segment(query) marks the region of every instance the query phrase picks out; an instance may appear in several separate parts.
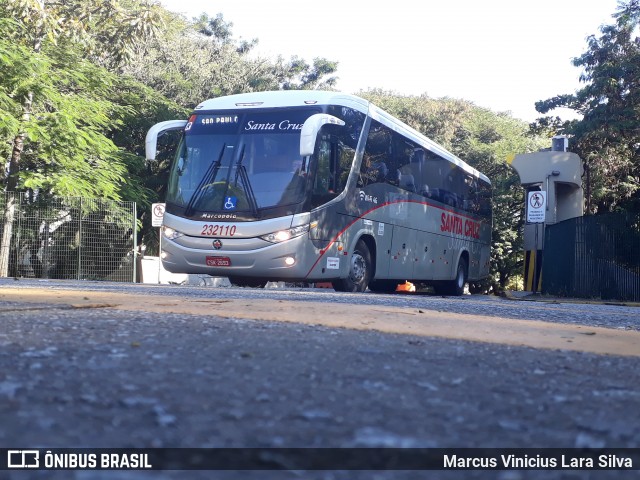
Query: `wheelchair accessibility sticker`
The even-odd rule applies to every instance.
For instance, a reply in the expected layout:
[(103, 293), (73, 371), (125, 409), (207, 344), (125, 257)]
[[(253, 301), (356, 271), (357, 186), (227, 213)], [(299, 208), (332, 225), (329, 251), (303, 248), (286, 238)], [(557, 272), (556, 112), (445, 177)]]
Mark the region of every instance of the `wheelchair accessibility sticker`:
[(232, 210), (236, 209), (237, 205), (237, 197), (233, 197), (229, 196), (231, 197), (226, 197), (224, 205), (224, 209), (227, 210)]

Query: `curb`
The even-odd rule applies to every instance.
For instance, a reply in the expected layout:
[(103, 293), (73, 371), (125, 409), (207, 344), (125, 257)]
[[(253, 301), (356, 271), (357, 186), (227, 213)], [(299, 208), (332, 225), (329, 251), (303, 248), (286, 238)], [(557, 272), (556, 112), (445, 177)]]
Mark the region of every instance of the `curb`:
[(515, 301), (523, 301), (558, 304), (561, 303), (588, 304), (630, 307), (640, 307), (640, 302), (633, 302), (615, 301), (592, 299), (585, 299), (569, 297), (558, 297), (550, 296), (538, 293), (528, 292), (521, 292), (505, 291), (500, 295), (504, 298)]

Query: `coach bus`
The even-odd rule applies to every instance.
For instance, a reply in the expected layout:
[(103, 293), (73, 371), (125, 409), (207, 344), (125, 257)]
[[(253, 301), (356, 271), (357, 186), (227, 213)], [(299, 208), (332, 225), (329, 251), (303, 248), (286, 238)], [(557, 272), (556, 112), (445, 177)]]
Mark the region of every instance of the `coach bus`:
[(308, 282), (330, 282), (336, 291), (359, 292), (392, 292), (404, 281), (433, 286), (438, 294), (461, 295), (467, 281), (480, 281), (489, 274), (491, 223), (491, 185), (488, 178), (409, 126), (360, 97), (334, 92), (308, 91), (280, 91), (241, 94), (210, 99), (197, 106), (188, 120), (175, 120), (158, 123), (149, 130), (146, 140), (146, 159), (155, 161), (158, 135), (170, 130), (183, 131), (170, 171), (161, 237), (163, 267), (172, 272), (228, 277), (234, 286), (264, 286), (267, 281)]

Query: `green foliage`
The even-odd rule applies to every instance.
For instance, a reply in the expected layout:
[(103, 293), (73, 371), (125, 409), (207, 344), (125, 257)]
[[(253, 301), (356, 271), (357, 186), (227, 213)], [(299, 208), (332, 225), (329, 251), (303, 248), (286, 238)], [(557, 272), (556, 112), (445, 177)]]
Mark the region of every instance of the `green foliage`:
[[(19, 128), (20, 106), (15, 100), (16, 96), (24, 95), (25, 85), (30, 81), (32, 72), (36, 67), (30, 63), (23, 60), (27, 57), (25, 50), (0, 37), (0, 69), (2, 73), (0, 93), (0, 138), (5, 140), (15, 136)], [(10, 153), (10, 145), (3, 140), (0, 144), (0, 157), (7, 159)], [(0, 19), (0, 31), (10, 31), (15, 25), (7, 19)]]
[[(39, 53), (6, 40), (0, 40), (0, 66), (6, 74), (0, 84), (0, 94), (5, 100), (0, 106), (0, 115), (8, 120), (2, 131), (5, 145), (9, 144), (20, 128), (26, 136), (22, 154), (19, 187), (49, 192), (53, 194), (99, 196), (118, 198), (117, 188), (123, 181), (123, 170), (116, 157), (117, 147), (103, 135), (106, 129), (119, 127), (123, 109), (106, 100), (112, 93), (115, 76), (81, 57), (79, 52), (69, 49), (59, 49), (48, 43)], [(31, 92), (33, 98), (30, 118), (20, 123), (21, 101)]]
[(231, 28), (233, 23), (227, 23), (220, 13), (213, 19), (204, 14), (190, 22), (175, 16), (174, 28), (150, 39), (142, 45), (135, 59), (123, 68), (124, 72), (180, 105), (191, 108), (209, 98), (245, 92), (287, 89), (331, 88), (337, 80), (332, 76), (337, 68), (337, 63), (321, 58), (314, 59), (312, 66), (298, 56), (285, 61), (281, 56), (274, 60), (248, 55), (258, 40), (240, 41), (233, 39)]
[(238, 54), (247, 54), (258, 42), (257, 38), (250, 41), (242, 40), (234, 40), (232, 30), (233, 23), (225, 21), (221, 13), (217, 14), (215, 18), (210, 18), (207, 14), (203, 13), (198, 17), (193, 19), (192, 25), (194, 30), (199, 33), (211, 38), (218, 43), (228, 45), (234, 45)]
[(590, 36), (587, 41), (587, 51), (573, 60), (574, 65), (583, 69), (580, 79), (585, 85), (574, 94), (561, 95), (536, 103), (537, 110), (544, 114), (558, 107), (568, 107), (583, 115), (582, 119), (564, 123), (554, 119), (541, 119), (533, 126), (540, 131), (559, 132), (572, 136), (572, 148), (584, 161), (590, 177), (587, 187), (588, 207), (591, 212), (604, 212), (619, 208), (640, 211), (640, 38), (637, 33), (640, 22), (640, 0), (630, 0), (625, 4), (621, 4), (614, 16), (615, 24), (602, 26), (600, 36)]
[[(123, 108), (122, 127), (109, 131), (108, 136), (120, 149), (119, 156), (127, 166), (130, 181), (124, 187), (123, 198), (127, 200), (136, 201), (145, 209), (148, 205), (144, 202), (156, 201), (155, 191), (149, 178), (151, 166), (146, 164), (144, 157), (144, 146), (146, 134), (150, 127), (160, 121), (178, 118), (186, 118), (190, 110), (181, 106), (148, 87), (128, 76), (119, 75), (112, 101)], [(132, 189), (131, 179), (139, 179), (150, 190), (143, 195), (139, 190), (133, 189), (127, 193), (127, 189)]]
[[(163, 22), (162, 8), (136, 0), (123, 0), (124, 9), (117, 0), (67, 0), (63, 2), (47, 2), (39, 0), (9, 0), (0, 4), (0, 24), (4, 32), (0, 42), (0, 115), (0, 152), (8, 162), (8, 169), (3, 171), (5, 191), (25, 190), (37, 193), (37, 198), (55, 196), (77, 196), (119, 199), (124, 195), (145, 198), (148, 191), (139, 179), (129, 175), (140, 170), (139, 163), (117, 147), (110, 137), (113, 132), (123, 128), (123, 119), (132, 112), (131, 104), (113, 102), (118, 97), (120, 78), (116, 71), (138, 48), (139, 40), (154, 35)], [(0, 266), (0, 275), (7, 275), (15, 206), (9, 201), (5, 207)]]
[(0, 13), (15, 19), (24, 27), (18, 38), (25, 45), (32, 47), (37, 51), (41, 43), (48, 42), (63, 48), (67, 43), (81, 48), (87, 57), (95, 63), (108, 67), (115, 68), (127, 61), (138, 47), (138, 40), (156, 35), (163, 26), (167, 14), (158, 4), (140, 0), (67, 0), (59, 2), (45, 2), (41, 0), (7, 0), (6, 6), (0, 8)]
[(448, 149), (452, 149), (458, 133), (461, 131), (462, 121), (465, 116), (474, 106), (471, 102), (457, 99), (445, 98), (436, 100), (425, 95), (419, 96), (406, 96), (378, 89), (359, 92), (359, 95), (399, 118), (409, 125)]
[(129, 56), (136, 45), (136, 38), (152, 35), (161, 22), (158, 7), (130, 0), (123, 9), (117, 1), (71, 1), (48, 3), (32, 0), (11, 0), (0, 5), (0, 22), (11, 33), (12, 40), (0, 39), (0, 65), (4, 74), (0, 81), (0, 117), (3, 121), (3, 155), (11, 157), (6, 183), (8, 188), (29, 189), (43, 194), (96, 196), (118, 199), (125, 184), (127, 169), (122, 153), (108, 136), (109, 132), (122, 128), (123, 118), (131, 112), (131, 106), (123, 102), (119, 104), (114, 102), (120, 77), (102, 66), (115, 67)]
[[(99, 67), (96, 63), (113, 66), (128, 56), (141, 38), (152, 34), (163, 21), (158, 19), (159, 12), (166, 16), (167, 12), (142, 2), (71, 2), (48, 4), (45, 12), (37, 1), (12, 1), (8, 12), (25, 19), (25, 23), (11, 22), (25, 45), (35, 44), (34, 34), (39, 24), (38, 15), (51, 19), (58, 18), (51, 30), (53, 41), (43, 40), (38, 51), (23, 48), (21, 61), (15, 64), (29, 65), (40, 57), (46, 66), (40, 76), (19, 71), (16, 77), (31, 80), (22, 90), (23, 96), (30, 91), (34, 96), (34, 112), (38, 119), (25, 126), (28, 141), (38, 142), (39, 149), (31, 152), (47, 164), (53, 178), (48, 182), (53, 185), (56, 181), (56, 167), (69, 168), (60, 161), (49, 161), (42, 151), (52, 155), (51, 144), (59, 149), (66, 148), (59, 140), (63, 139), (80, 152), (67, 159), (80, 161), (84, 150), (91, 153), (84, 156), (87, 165), (83, 167), (78, 163), (70, 170), (84, 170), (100, 174), (106, 169), (111, 176), (127, 177), (127, 182), (116, 181), (112, 190), (126, 199), (139, 199), (146, 196), (129, 174), (143, 171), (140, 159), (135, 158), (134, 153), (142, 154), (144, 137), (149, 126), (155, 123), (155, 118), (166, 119), (177, 113), (184, 115), (185, 111), (152, 90), (130, 79)], [(78, 182), (62, 178), (60, 183), (85, 190), (88, 184), (101, 184), (84, 175)], [(32, 183), (43, 175), (37, 169), (26, 174)], [(77, 14), (72, 20), (66, 16), (72, 13)], [(116, 43), (112, 41), (115, 35), (121, 37)], [(48, 135), (39, 135), (43, 130), (41, 123)], [(42, 115), (37, 108), (43, 108), (46, 113)], [(14, 117), (20, 115), (16, 107)], [(105, 168), (95, 168), (102, 163)], [(46, 185), (34, 185), (45, 189)], [(87, 56), (92, 62), (82, 59)], [(12, 95), (20, 101), (20, 96)], [(55, 138), (55, 142), (46, 142)]]
[(337, 78), (333, 77), (324, 78), (332, 74), (337, 70), (337, 63), (321, 58), (314, 59), (313, 65), (309, 65), (305, 60), (295, 56), (282, 65), (280, 58), (278, 63), (283, 69), (280, 74), (279, 83), (280, 89), (287, 90), (295, 89), (299, 90), (306, 89), (329, 89), (335, 85)]

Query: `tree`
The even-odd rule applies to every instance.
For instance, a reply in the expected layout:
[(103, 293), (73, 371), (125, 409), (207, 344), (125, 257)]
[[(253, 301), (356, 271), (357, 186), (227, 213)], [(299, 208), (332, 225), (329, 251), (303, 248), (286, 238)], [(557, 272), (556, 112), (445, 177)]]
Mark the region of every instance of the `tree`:
[[(119, 199), (118, 186), (124, 183), (124, 171), (116, 155), (117, 149), (103, 133), (118, 125), (118, 118), (124, 109), (108, 101), (116, 77), (95, 63), (113, 67), (128, 57), (135, 46), (135, 35), (153, 35), (158, 21), (158, 8), (129, 0), (128, 6), (138, 5), (138, 9), (123, 10), (116, 0), (110, 2), (75, 0), (56, 2), (44, 0), (11, 0), (0, 5), (0, 20), (11, 41), (2, 40), (0, 48), (3, 76), (0, 80), (0, 116), (8, 121), (2, 132), (10, 146), (8, 166), (4, 179), (5, 193), (25, 188), (36, 189), (41, 193), (101, 195), (110, 198)], [(15, 210), (15, 197), (8, 196), (4, 211), (4, 225), (0, 251), (0, 276), (7, 276)]]
[(221, 13), (214, 18), (204, 14), (189, 22), (177, 15), (172, 14), (171, 28), (163, 30), (161, 34), (149, 39), (135, 57), (135, 61), (129, 63), (123, 71), (181, 106), (192, 108), (204, 100), (220, 96), (247, 92), (272, 90), (330, 88), (335, 85), (336, 79), (333, 75), (337, 69), (337, 63), (321, 58), (316, 58), (311, 65), (299, 57), (269, 59), (250, 54), (258, 39), (247, 41), (234, 39), (231, 28), (233, 24), (225, 21)]
[(492, 182), (493, 196), (493, 218), (491, 260), (489, 286), (491, 291), (498, 293), (504, 291), (512, 280), (522, 274), (523, 264), (523, 256), (524, 192), (517, 174), (505, 161), (511, 154), (516, 153), (537, 151), (549, 144), (545, 136), (530, 134), (526, 123), (513, 118), (506, 114), (498, 114), (475, 106), (464, 116), (462, 128), (458, 130), (452, 151), (462, 159), (488, 176)]
[(615, 23), (601, 27), (599, 38), (592, 34), (587, 41), (587, 51), (573, 60), (574, 66), (584, 69), (579, 80), (586, 85), (573, 94), (564, 94), (536, 103), (536, 109), (543, 115), (558, 107), (569, 107), (582, 115), (582, 119), (566, 122), (550, 118), (539, 119), (532, 128), (571, 135), (573, 150), (583, 158), (588, 176), (587, 193), (587, 210), (592, 213), (610, 211), (617, 208), (640, 211), (640, 38), (637, 33), (640, 23), (640, 0), (630, 0), (625, 4), (620, 4), (617, 11), (613, 16)]
[(218, 13), (215, 18), (210, 18), (206, 13), (202, 13), (201, 15), (193, 20), (193, 28), (199, 33), (211, 38), (216, 42), (227, 45), (233, 45), (238, 54), (246, 54), (259, 42), (255, 38), (249, 41), (243, 40), (235, 40), (232, 31), (233, 23), (225, 21), (222, 14)]
[(329, 76), (336, 72), (338, 64), (323, 58), (315, 58), (311, 66), (304, 60), (294, 55), (290, 61), (282, 65), (282, 59), (278, 59), (279, 65), (284, 67), (280, 84), (280, 89), (286, 90), (297, 89), (330, 89), (334, 87), (337, 81), (337, 77), (333, 76)]

